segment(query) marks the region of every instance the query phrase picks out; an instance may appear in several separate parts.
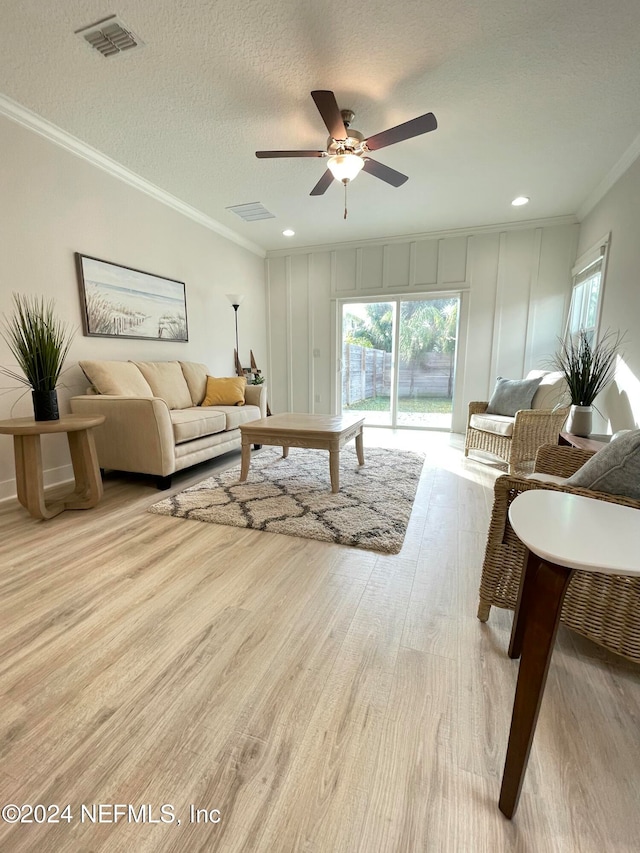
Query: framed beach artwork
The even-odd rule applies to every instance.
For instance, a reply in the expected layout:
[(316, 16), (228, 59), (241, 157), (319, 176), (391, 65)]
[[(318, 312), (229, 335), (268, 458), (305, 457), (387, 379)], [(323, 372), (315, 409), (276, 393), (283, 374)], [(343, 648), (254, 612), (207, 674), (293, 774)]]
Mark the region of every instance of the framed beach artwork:
[(161, 340), (187, 342), (188, 338), (185, 283), (77, 253), (76, 257), (83, 309), (84, 335), (91, 336)]

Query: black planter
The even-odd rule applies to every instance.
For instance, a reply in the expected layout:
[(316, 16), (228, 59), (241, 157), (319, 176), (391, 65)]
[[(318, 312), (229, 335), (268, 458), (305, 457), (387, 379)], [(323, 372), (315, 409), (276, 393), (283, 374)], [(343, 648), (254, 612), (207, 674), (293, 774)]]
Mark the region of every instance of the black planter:
[(44, 391), (32, 390), (32, 395), (34, 411), (34, 416), (36, 421), (45, 421), (58, 420), (59, 418), (57, 391), (55, 389), (51, 391)]

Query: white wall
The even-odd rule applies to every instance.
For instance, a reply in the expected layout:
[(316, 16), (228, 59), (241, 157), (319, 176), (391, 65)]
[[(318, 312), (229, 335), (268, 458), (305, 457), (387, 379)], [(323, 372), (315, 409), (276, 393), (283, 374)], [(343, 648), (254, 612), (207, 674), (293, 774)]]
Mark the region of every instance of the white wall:
[(600, 332), (608, 330), (626, 332), (623, 357), (619, 359), (614, 382), (596, 399), (596, 404), (605, 417), (606, 423), (594, 420), (594, 431), (614, 431), (640, 426), (640, 162), (640, 158), (633, 163), (583, 221), (580, 227), (578, 257), (610, 231), (611, 236), (601, 314)]
[[(235, 341), (233, 310), (224, 293), (240, 292), (246, 296), (239, 310), (239, 333), (242, 362), (248, 364), (250, 347), (261, 367), (267, 362), (264, 259), (194, 221), (8, 118), (0, 116), (0, 315), (12, 312), (12, 292), (55, 298), (57, 314), (77, 330), (59, 392), (61, 412), (69, 412), (68, 397), (83, 392), (87, 383), (77, 365), (79, 359), (194, 360), (206, 363), (215, 375), (233, 375), (233, 352)], [(79, 290), (74, 261), (74, 251), (186, 282), (189, 343), (93, 338), (83, 336)], [(42, 439), (47, 483), (69, 479), (71, 472), (65, 439), (61, 436), (49, 436)], [(33, 415), (30, 394), (1, 377), (0, 419)], [(0, 435), (0, 498), (15, 493), (12, 438)], [(12, 358), (4, 342), (0, 339), (0, 364), (12, 367)]]
[(453, 419), (453, 431), (464, 432), (468, 401), (489, 399), (497, 374), (517, 379), (533, 367), (542, 367), (555, 351), (557, 337), (562, 331), (570, 294), (570, 270), (576, 255), (578, 225), (563, 223), (501, 231), (484, 230), (441, 237), (431, 236), (324, 249), (270, 254), (267, 261), (270, 343), (269, 379), (272, 411), (333, 412), (339, 382), (336, 349), (338, 306), (340, 299), (380, 298), (424, 293), (459, 292), (462, 296), (460, 351)]

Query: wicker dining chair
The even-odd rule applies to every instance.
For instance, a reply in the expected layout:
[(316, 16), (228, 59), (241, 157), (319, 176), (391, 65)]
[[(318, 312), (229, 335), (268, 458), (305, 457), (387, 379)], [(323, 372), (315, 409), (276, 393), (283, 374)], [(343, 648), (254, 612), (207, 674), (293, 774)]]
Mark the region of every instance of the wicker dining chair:
[[(626, 658), (640, 664), (640, 579), (576, 570), (570, 584), (562, 607), (561, 622), (578, 633)], [(640, 509), (640, 501), (624, 497), (551, 482), (542, 482), (508, 474), (499, 477), (495, 482), (493, 507), (481, 577), (477, 618), (484, 623), (489, 619), (491, 605), (514, 610), (516, 604), (521, 575), (528, 552), (509, 525), (508, 512), (511, 502), (521, 493), (530, 489), (547, 489), (585, 496)], [(545, 444), (537, 453), (534, 472), (569, 478), (594, 453), (570, 447)]]

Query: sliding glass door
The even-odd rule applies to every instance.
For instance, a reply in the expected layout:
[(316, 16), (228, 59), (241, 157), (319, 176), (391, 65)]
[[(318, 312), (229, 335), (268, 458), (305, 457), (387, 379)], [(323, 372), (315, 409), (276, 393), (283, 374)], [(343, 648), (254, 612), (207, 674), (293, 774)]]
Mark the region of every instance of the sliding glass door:
[(459, 302), (459, 297), (448, 297), (420, 299), (397, 299), (375, 302), (344, 303), (342, 307), (342, 411), (363, 414), (368, 425), (433, 429), (450, 429), (451, 425)]
[(368, 425), (392, 426), (392, 396), (396, 304), (391, 302), (344, 303), (342, 330), (342, 401), (343, 411), (363, 413)]

